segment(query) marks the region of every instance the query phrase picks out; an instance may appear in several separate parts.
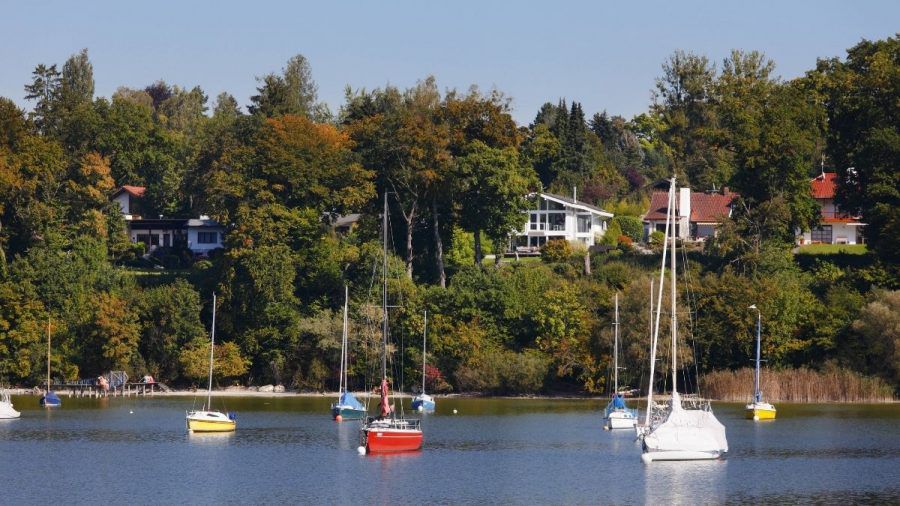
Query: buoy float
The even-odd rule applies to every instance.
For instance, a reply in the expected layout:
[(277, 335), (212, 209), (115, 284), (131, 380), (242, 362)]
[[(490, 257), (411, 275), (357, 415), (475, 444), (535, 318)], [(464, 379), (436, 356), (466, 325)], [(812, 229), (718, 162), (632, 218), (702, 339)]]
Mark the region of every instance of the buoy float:
[(422, 405), (419, 405), (417, 409), (417, 411), (421, 413), (422, 411), (423, 413), (424, 409)]
[(457, 409), (453, 409), (453, 414), (457, 414), (458, 413)]
[(335, 416), (334, 420), (337, 422), (342, 422), (343, 419), (341, 415), (339, 414)]
[(133, 410), (129, 410), (129, 413), (132, 414), (134, 413)]
[(759, 421), (759, 417), (758, 415), (754, 415), (753, 418), (754, 421)]
[(366, 448), (363, 446), (359, 446), (357, 449), (358, 454), (361, 455), (365, 455), (366, 451)]

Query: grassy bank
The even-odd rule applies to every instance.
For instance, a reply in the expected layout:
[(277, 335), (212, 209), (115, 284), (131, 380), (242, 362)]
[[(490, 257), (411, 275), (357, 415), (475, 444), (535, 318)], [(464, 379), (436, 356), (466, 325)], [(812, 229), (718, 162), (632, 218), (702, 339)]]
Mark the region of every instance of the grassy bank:
[[(760, 386), (766, 401), (775, 402), (890, 402), (895, 400), (890, 386), (879, 378), (867, 377), (846, 369), (829, 369), (822, 372), (806, 368), (799, 369), (763, 370)], [(701, 384), (704, 396), (725, 401), (746, 401), (751, 397), (753, 388), (753, 369), (746, 368), (733, 371), (717, 371), (704, 375)]]

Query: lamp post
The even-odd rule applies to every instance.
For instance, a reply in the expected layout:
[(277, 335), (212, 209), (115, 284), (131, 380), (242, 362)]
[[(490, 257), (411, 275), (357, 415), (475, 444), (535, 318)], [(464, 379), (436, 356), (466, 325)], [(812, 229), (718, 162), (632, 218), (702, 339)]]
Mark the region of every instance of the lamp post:
[(757, 313), (757, 325), (756, 354), (754, 378), (754, 384), (755, 388), (754, 393), (754, 402), (760, 402), (761, 398), (759, 385), (761, 345), (761, 313), (755, 304), (748, 307), (748, 309), (754, 309)]

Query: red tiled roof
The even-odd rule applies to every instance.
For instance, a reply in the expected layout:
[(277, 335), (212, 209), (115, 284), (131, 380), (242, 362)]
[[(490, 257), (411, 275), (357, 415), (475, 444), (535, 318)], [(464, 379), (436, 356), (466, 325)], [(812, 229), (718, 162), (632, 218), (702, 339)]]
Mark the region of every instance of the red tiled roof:
[(713, 223), (718, 222), (721, 218), (729, 216), (729, 206), (737, 194), (726, 190), (726, 193), (709, 193), (691, 192), (691, 212), (690, 221), (698, 223)]
[[(691, 192), (691, 212), (690, 221), (697, 223), (716, 223), (720, 218), (729, 216), (729, 207), (733, 199), (737, 197), (736, 193), (726, 191), (726, 193), (713, 193)], [(644, 217), (645, 221), (661, 221), (666, 219), (668, 192), (653, 192), (651, 196), (650, 209)]]
[(811, 190), (813, 198), (822, 199), (827, 199), (834, 198), (836, 185), (836, 173), (824, 173), (811, 180)]
[(124, 191), (135, 197), (143, 197), (146, 188), (141, 186), (122, 185), (121, 191)]
[(666, 220), (668, 197), (668, 192), (657, 191), (652, 193), (649, 210), (644, 217), (644, 220), (651, 221), (659, 221)]

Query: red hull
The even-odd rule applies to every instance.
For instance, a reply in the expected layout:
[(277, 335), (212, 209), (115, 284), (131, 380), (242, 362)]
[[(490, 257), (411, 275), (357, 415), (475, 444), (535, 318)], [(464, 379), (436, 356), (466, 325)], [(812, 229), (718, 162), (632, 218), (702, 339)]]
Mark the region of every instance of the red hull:
[(400, 430), (387, 428), (383, 429), (372, 428), (364, 430), (367, 451), (371, 453), (378, 452), (391, 452), (414, 451), (422, 449), (423, 435), (420, 430)]

